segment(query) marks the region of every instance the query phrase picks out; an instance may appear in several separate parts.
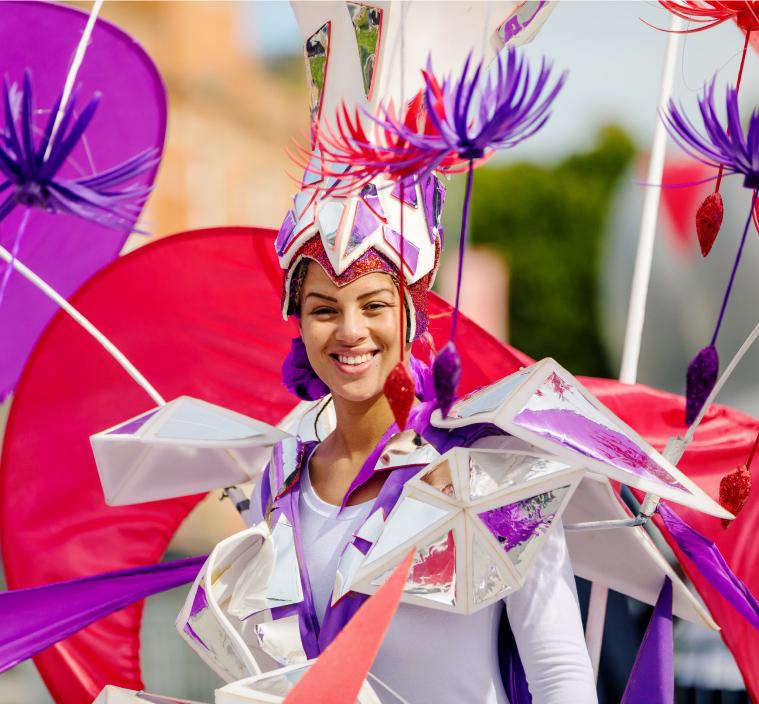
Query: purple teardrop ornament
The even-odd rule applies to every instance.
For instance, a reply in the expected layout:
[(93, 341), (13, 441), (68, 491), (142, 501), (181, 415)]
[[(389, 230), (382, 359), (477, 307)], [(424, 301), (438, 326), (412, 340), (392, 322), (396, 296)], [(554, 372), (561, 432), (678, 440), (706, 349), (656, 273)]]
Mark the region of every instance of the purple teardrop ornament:
[(432, 369), (434, 385), (437, 398), (437, 405), (441, 410), (443, 417), (447, 417), (456, 396), (456, 392), (460, 381), (462, 369), (460, 356), (453, 342), (449, 341), (435, 358)]
[(717, 380), (719, 368), (719, 360), (716, 348), (712, 344), (699, 352), (688, 366), (686, 385), (686, 411), (685, 422), (689, 426), (694, 422), (707, 398), (711, 392)]

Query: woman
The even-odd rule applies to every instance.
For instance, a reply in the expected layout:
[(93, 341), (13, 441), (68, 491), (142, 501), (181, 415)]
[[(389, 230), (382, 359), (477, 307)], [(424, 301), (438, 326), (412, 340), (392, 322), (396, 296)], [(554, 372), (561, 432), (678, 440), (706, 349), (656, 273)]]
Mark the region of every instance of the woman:
[[(252, 501), (254, 522), (266, 519), (271, 524), (289, 498), (305, 593), (311, 594), (300, 620), (315, 622), (314, 633), (318, 650), (331, 640), (364, 599), (351, 592), (351, 598), (337, 601), (332, 597), (340, 556), (354, 535), (379, 506), (388, 506), (388, 494), (397, 499), (402, 484), (394, 475), (412, 476), (420, 467), (372, 471), (378, 457), (411, 430), (417, 435), (416, 446), (428, 441), (442, 450), (464, 442), (429, 426), (433, 403), (416, 401), (405, 433), (400, 433), (382, 388), (388, 375), (401, 358), (401, 339), (405, 340), (403, 359), (410, 360), (419, 388), (425, 389), (423, 365), (411, 357), (411, 342), (406, 332), (410, 322), (419, 336), (423, 332), (426, 303), (415, 284), (402, 313), (398, 276), (388, 258), (370, 248), (363, 257), (362, 275), (348, 270), (339, 277), (324, 256), (319, 256), (321, 237), (308, 241), (290, 261), (295, 271), (284, 280), (294, 292), (287, 310), (297, 316), (303, 345), (317, 385), (330, 395), (336, 419), (336, 429), (320, 443), (306, 443), (298, 461), (280, 471), (286, 493), (271, 480), (276, 469), (269, 468)], [(374, 665), (373, 673), (412, 704), (465, 702), (494, 704), (507, 701), (498, 666), (498, 633), (504, 602), (498, 602), (470, 616), (401, 603)], [(524, 587), (505, 599), (506, 610), (535, 704), (596, 702), (594, 679), (584, 640), (572, 569), (560, 524), (555, 526)], [(478, 439), (474, 444), (495, 448), (509, 442), (504, 437)], [(306, 636), (303, 648), (310, 654)]]

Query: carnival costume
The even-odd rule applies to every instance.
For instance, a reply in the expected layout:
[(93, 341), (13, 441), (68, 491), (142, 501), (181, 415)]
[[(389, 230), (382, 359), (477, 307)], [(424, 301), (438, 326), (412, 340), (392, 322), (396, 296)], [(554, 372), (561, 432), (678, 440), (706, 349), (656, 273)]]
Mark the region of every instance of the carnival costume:
[[(258, 478), (269, 456), (249, 517), (262, 522), (220, 543), (199, 571), (177, 624), (181, 636), (237, 693), (266, 679), (263, 673), (285, 665), (279, 685), (301, 666), (309, 666), (413, 549), (410, 572), (403, 587), (401, 610), (375, 665), (382, 677), (414, 702), (503, 701), (499, 670), (510, 703), (571, 701), (592, 701), (595, 694), (582, 636), (571, 572), (648, 603), (704, 626), (718, 628), (707, 609), (694, 598), (639, 525), (651, 516), (649, 500), (634, 520), (611, 485), (615, 481), (726, 520), (733, 518), (669, 461), (678, 453), (660, 454), (553, 359), (523, 365), (512, 374), (448, 404), (441, 396), (439, 378), (427, 365), (433, 358), (408, 360), (418, 403), (388, 431), (367, 459), (339, 508), (323, 504), (310, 485), (307, 462), (318, 442), (334, 427), (325, 384), (312, 372), (301, 340), (295, 339), (283, 370), (284, 383), (304, 401), (277, 427), (185, 395), (91, 437), (107, 503), (116, 506), (189, 495)], [(411, 122), (399, 123), (383, 98), (392, 97), (402, 109), (421, 86), (416, 71), (426, 65), (427, 108), (436, 103), (433, 69), (458, 72), (472, 47), (483, 47), (483, 65), (505, 46), (529, 42), (551, 9), (547, 3), (471, 5), (469, 21), (436, 23), (420, 3), (408, 10), (382, 5), (303, 3), (295, 7), (305, 44), (315, 141), (300, 187), (274, 243), (283, 275), (281, 302), (284, 318), (296, 312), (306, 267), (320, 265), (338, 287), (374, 271), (390, 274), (398, 285), (406, 315), (407, 342), (415, 342), (419, 354), (429, 322), (428, 297), (444, 242), (441, 217), (446, 188), (433, 170), (454, 163), (444, 149), (418, 173), (372, 173), (351, 193), (354, 172), (319, 135), (322, 116), (335, 114), (343, 102), (367, 108), (356, 119), (380, 117), (381, 129), (415, 130)], [(388, 476), (376, 501), (346, 508), (350, 494), (379, 471)], [(522, 67), (512, 52), (499, 60), (498, 71), (519, 87)], [(476, 80), (466, 83), (467, 66), (457, 94), (474, 93)], [(168, 579), (135, 595), (132, 600), (170, 586)], [(482, 145), (462, 157), (471, 172)], [(497, 631), (504, 598), (509, 622)], [(442, 81), (441, 102), (451, 96), (451, 82)], [(744, 616), (756, 605), (745, 589)], [(197, 564), (179, 566), (184, 582)], [(401, 27), (415, 42), (404, 47)], [(448, 667), (446, 658), (457, 653), (457, 667)], [(600, 530), (604, 521), (625, 529)], [(548, 74), (542, 69), (538, 83), (542, 91)], [(247, 517), (246, 500), (237, 503)]]
[[(284, 381), (292, 391), (310, 403), (281, 427), (296, 435), (277, 443), (253, 499), (252, 518), (266, 522), (220, 544), (195, 582), (177, 625), (182, 637), (226, 680), (233, 681), (279, 665), (295, 665), (319, 656), (413, 545), (417, 553), (401, 600), (415, 606), (402, 606), (376, 665), (380, 678), (410, 701), (504, 701), (494, 660), (501, 601), (504, 597), (519, 651), (502, 647), (503, 671), (526, 671), (535, 702), (593, 702), (595, 694), (560, 516), (566, 512), (578, 521), (626, 518), (606, 476), (721, 514), (723, 510), (594, 399), (574, 378), (551, 360), (545, 360), (454, 404), (447, 419), (437, 411), (432, 375), (427, 365), (412, 356), (410, 368), (421, 404), (412, 407), (405, 429), (394, 423), (367, 459), (339, 507), (330, 508), (317, 497), (308, 480), (308, 461), (318, 442), (313, 429), (321, 417), (323, 438), (331, 426), (327, 387), (315, 376), (298, 337), (283, 368)], [(283, 273), (282, 315), (297, 314), (306, 263), (320, 266), (339, 287), (373, 271), (387, 273), (405, 287), (407, 342), (417, 341), (427, 331), (427, 293), (433, 281), (443, 243), (441, 216), (446, 186), (431, 172), (415, 183), (373, 178), (363, 183), (357, 196), (346, 197), (347, 166), (329, 166), (317, 145), (274, 244)], [(351, 5), (327, 15), (315, 4), (295, 8), (305, 38), (314, 120), (356, 92), (346, 75), (350, 66), (363, 89), (362, 102), (390, 87), (382, 11)], [(710, 615), (693, 598), (640, 528), (620, 535), (604, 534), (604, 549), (587, 534), (574, 540), (578, 573), (654, 604), (666, 577), (675, 583), (675, 613), (714, 628)], [(379, 29), (372, 64), (342, 63), (362, 22)], [(346, 508), (346, 501), (378, 471), (388, 476), (376, 501)], [(509, 700), (518, 701), (525, 681), (505, 674)], [(447, 669), (433, 666), (455, 655), (460, 664)], [(628, 564), (609, 564), (615, 550)]]

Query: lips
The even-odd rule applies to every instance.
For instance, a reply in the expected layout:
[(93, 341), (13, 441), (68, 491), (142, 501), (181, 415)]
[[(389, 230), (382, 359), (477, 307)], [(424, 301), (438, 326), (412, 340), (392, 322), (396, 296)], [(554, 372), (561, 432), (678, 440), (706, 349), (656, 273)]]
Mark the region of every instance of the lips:
[(357, 365), (368, 361), (373, 358), (374, 352), (356, 356), (337, 355), (337, 360), (343, 364), (353, 365)]
[(339, 369), (345, 372), (352, 373), (358, 373), (363, 371), (369, 367), (374, 357), (378, 354), (379, 350), (375, 350), (360, 354), (344, 354), (332, 353), (330, 355), (335, 361)]

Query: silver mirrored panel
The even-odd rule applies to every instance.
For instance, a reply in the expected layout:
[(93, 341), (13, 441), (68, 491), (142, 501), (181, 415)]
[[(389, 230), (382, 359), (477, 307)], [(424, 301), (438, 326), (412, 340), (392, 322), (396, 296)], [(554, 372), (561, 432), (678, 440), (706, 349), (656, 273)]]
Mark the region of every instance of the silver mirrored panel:
[(260, 436), (260, 432), (210, 409), (188, 402), (183, 402), (158, 431), (157, 436), (163, 438), (205, 440), (234, 440)]
[(380, 38), (382, 10), (377, 8), (348, 1), (347, 5), (355, 32), (366, 98), (371, 97), (376, 67), (376, 60)]
[(275, 445), (274, 452), (274, 461), (271, 468), (275, 471), (271, 474), (276, 480), (276, 484), (272, 488), (272, 492), (279, 498), (287, 492), (299, 475), (303, 446), (297, 437), (288, 437)]
[(293, 199), (296, 219), (302, 218), (303, 214), (307, 207), (313, 203), (316, 195), (314, 188), (301, 191), (292, 197)]
[(243, 688), (253, 692), (265, 693), (276, 696), (285, 697), (290, 693), (295, 686), (311, 667), (311, 662), (304, 666), (283, 672), (275, 671), (259, 678), (251, 682), (244, 683)]
[(390, 552), (402, 544), (413, 539), (436, 522), (450, 514), (447, 510), (430, 505), (409, 497), (404, 497), (400, 503), (388, 519), (382, 532), (367, 557), (365, 564), (369, 565)]
[(303, 177), (302, 187), (304, 187), (318, 183), (323, 179), (321, 172), (323, 169), (320, 148), (317, 146), (313, 153)]
[(294, 533), (293, 528), (282, 514), (271, 534), (276, 556), (273, 573), (265, 596), (270, 604), (269, 608), (296, 603), (303, 601), (303, 593), (298, 559), (295, 546)]
[(559, 444), (636, 476), (689, 493), (664, 467), (660, 465), (610, 417), (597, 408), (570, 382), (557, 372), (553, 372), (533, 395), (513, 420), (515, 424)]
[(447, 496), (455, 499), (456, 496), (453, 484), (452, 474), (449, 460), (446, 460), (436, 465), (421, 477), (421, 481), (436, 489)]
[[(452, 606), (456, 606), (456, 548), (453, 529), (452, 529), (415, 553), (409, 575), (404, 588), (404, 592), (429, 599)], [(392, 573), (391, 569), (377, 580), (371, 582), (374, 586), (384, 584)]]
[(293, 665), (304, 663), (307, 659), (302, 643), (297, 614), (276, 620), (264, 622), (254, 626), (260, 647), (270, 656), (284, 666)]
[(238, 651), (236, 646), (217, 620), (213, 612), (209, 607), (203, 579), (198, 586), (189, 618), (184, 626), (184, 632), (203, 649), (210, 658), (234, 680), (250, 676), (254, 673), (248, 669)]
[(345, 548), (341, 556), (339, 561), (334, 584), (331, 604), (334, 606), (345, 596), (350, 592), (353, 579), (356, 573), (363, 562), (365, 555), (352, 543), (348, 543)]
[(520, 371), (490, 386), (486, 387), (464, 397), (452, 406), (449, 416), (455, 419), (461, 419), (470, 417), (478, 413), (492, 412), (498, 409), (517, 388), (531, 370), (531, 367)]
[(327, 22), (305, 42), (305, 54), (307, 81), (309, 93), (310, 110), (312, 119), (318, 119), (321, 110), (322, 98), (326, 77), (329, 49), (331, 23)]
[(474, 450), (469, 450), (469, 458), (470, 500), (476, 500), (484, 498), (500, 490), (523, 483), (539, 477), (543, 477), (568, 468), (570, 465), (551, 459), (529, 455), (515, 455), (509, 452), (489, 452)]
[(394, 434), (388, 442), (384, 451), (375, 466), (375, 471), (396, 467), (412, 465), (423, 465), (431, 463), (441, 456), (433, 446), (414, 430), (408, 430)]
[(532, 560), (536, 555), (559, 508), (570, 487), (565, 486), (498, 508), (477, 515), (496, 538), (508, 555), (523, 577)]
[(333, 201), (329, 201), (320, 206), (318, 213), (319, 228), (323, 239), (330, 249), (334, 249), (339, 228), (345, 208), (344, 204)]
[(475, 604), (481, 603), (496, 596), (505, 595), (511, 588), (504, 578), (501, 572), (492, 560), (480, 542), (476, 535), (472, 535), (472, 566), (473, 600)]
[(316, 211), (316, 203), (313, 202), (305, 208), (301, 216), (298, 218), (294, 232), (294, 238), (299, 236), (315, 223)]
[(374, 543), (382, 530), (385, 521), (383, 509), (380, 508), (373, 512), (360, 528), (354, 534), (355, 537), (360, 538), (369, 542)]

